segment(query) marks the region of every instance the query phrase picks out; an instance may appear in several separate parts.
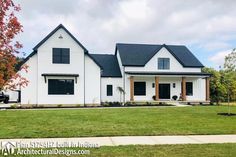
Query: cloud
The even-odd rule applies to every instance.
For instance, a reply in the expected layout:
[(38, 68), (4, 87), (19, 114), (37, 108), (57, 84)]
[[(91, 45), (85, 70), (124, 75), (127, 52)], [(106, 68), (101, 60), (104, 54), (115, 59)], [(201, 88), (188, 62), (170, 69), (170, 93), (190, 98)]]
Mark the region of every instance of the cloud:
[[(22, 5), (22, 10), (19, 17), (24, 27), (24, 33), (17, 38), (24, 43), (24, 51), (30, 52), (32, 48), (60, 23), (64, 24), (81, 42), (91, 52), (114, 53), (115, 43), (120, 42), (150, 43), (185, 44), (190, 47), (193, 45), (204, 50), (204, 52), (199, 51), (194, 53), (199, 56), (203, 55), (207, 58), (215, 52), (234, 48), (232, 41), (236, 41), (236, 10), (234, 6), (236, 6), (236, 1), (232, 0), (207, 0), (203, 3), (196, 0), (180, 0), (176, 1), (166, 0), (121, 0), (117, 1), (105, 0), (52, 0), (48, 1), (36, 0), (32, 1), (28, 0), (17, 1)], [(209, 52), (209, 54), (204, 53)]]

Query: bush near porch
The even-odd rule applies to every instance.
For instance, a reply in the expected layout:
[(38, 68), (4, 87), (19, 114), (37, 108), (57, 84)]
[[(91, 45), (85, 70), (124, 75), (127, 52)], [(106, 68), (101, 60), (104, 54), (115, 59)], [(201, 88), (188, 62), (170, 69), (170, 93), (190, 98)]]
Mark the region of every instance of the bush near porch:
[[(223, 112), (227, 112), (227, 106), (197, 106), (195, 107), (168, 107), (132, 108), (116, 108), (94, 109), (79, 109), (35, 110), (8, 110), (0, 111), (0, 138), (26, 138), (49, 137), (75, 137), (98, 136), (110, 136), (133, 135), (172, 135), (205, 134), (236, 134), (236, 116), (230, 116), (232, 117), (217, 115), (217, 113)], [(236, 113), (236, 107), (231, 107), (231, 112)]]

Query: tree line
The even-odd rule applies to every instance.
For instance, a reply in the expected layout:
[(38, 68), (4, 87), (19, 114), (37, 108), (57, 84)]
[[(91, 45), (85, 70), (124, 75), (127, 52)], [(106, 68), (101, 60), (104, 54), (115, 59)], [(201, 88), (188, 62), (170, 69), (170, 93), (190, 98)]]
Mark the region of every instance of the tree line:
[(212, 68), (207, 68), (206, 67), (201, 71), (211, 74), (210, 85), (210, 94), (211, 102), (219, 104), (219, 102), (227, 102), (229, 97), (229, 101), (236, 101), (236, 49), (233, 49), (233, 50), (230, 54), (225, 57), (225, 62), (223, 67), (219, 67), (219, 70), (216, 70)]

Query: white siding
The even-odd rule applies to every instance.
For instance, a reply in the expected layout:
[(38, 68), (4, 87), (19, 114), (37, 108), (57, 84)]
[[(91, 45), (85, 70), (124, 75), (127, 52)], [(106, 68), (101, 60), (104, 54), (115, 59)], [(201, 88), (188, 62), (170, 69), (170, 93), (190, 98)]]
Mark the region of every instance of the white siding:
[(186, 100), (193, 101), (206, 100), (206, 83), (205, 78), (197, 78), (199, 79), (193, 78), (186, 78), (186, 81), (189, 82), (193, 82), (193, 96), (189, 96), (185, 97), (188, 99)]
[[(84, 50), (62, 29), (60, 29), (54, 34), (42, 45), (38, 48), (38, 52), (25, 63), (29, 66), (28, 73), (23, 74), (29, 81), (29, 85), (25, 88), (21, 88), (22, 94), (22, 104), (76, 104), (93, 103), (100, 104), (100, 67), (89, 57), (84, 55)], [(74, 79), (74, 95), (48, 95), (48, 79)], [(70, 48), (70, 64), (52, 64), (52, 48)], [(42, 75), (43, 73), (74, 74), (79, 74), (79, 77), (77, 79), (77, 84), (74, 77), (47, 77), (46, 83)], [(61, 35), (64, 38), (62, 39), (57, 38)], [(84, 78), (86, 78), (86, 87), (85, 82)], [(85, 67), (87, 72), (85, 74)], [(84, 93), (84, 92), (86, 92), (86, 98)], [(83, 61), (86, 60), (86, 62)]]
[(38, 79), (37, 81), (38, 64), (38, 55), (36, 54), (30, 58), (27, 62), (26, 64), (29, 66), (27, 70), (28, 70), (27, 74), (25, 71), (20, 72), (22, 76), (26, 78), (29, 82), (27, 87), (22, 87), (21, 90), (21, 104), (37, 104), (38, 100), (37, 99), (37, 91), (38, 87), (37, 85)]
[[(166, 48), (161, 48), (146, 64), (144, 67), (126, 67), (125, 69), (126, 73), (128, 71), (134, 71), (151, 72), (201, 72), (201, 68), (184, 68), (176, 59)], [(158, 67), (158, 58), (170, 58), (170, 69), (168, 70), (159, 70)]]
[[(38, 104), (83, 104), (84, 102), (84, 50), (62, 29), (60, 29), (54, 34), (42, 45), (38, 48), (38, 64), (39, 62), (38, 71)], [(45, 83), (44, 78), (44, 77), (40, 76), (44, 73), (52, 73), (75, 74), (79, 74), (79, 76), (76, 84), (75, 85), (74, 95), (48, 95), (48, 83)], [(52, 61), (52, 48), (70, 48), (70, 64), (53, 64)], [(62, 39), (57, 38), (61, 35), (64, 38)], [(60, 78), (62, 77), (58, 77), (56, 78)]]
[[(117, 91), (117, 87), (120, 87), (118, 86), (122, 87), (122, 83), (123, 79), (121, 78), (109, 78), (105, 77), (107, 78), (101, 78), (102, 83), (100, 84), (102, 85), (101, 88), (102, 102), (108, 101), (109, 102), (120, 101), (120, 94), (118, 90)], [(107, 96), (107, 90), (106, 92), (107, 85), (112, 85), (113, 87), (113, 96)], [(123, 101), (123, 95), (121, 100)]]
[(86, 55), (85, 58), (85, 104), (100, 104), (101, 100), (100, 99), (100, 93), (101, 71), (100, 67), (90, 58)]

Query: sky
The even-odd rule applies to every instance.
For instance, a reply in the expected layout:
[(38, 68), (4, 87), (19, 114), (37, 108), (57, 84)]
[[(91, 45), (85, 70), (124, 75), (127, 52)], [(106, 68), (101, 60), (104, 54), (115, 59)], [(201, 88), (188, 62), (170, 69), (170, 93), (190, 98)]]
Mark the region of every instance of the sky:
[(154, 44), (175, 44), (186, 45), (195, 56), (206, 66), (216, 68), (223, 64), (225, 55), (229, 54), (236, 45), (236, 0), (142, 0), (49, 0), (15, 0), (14, 2), (20, 4), (22, 10), (17, 15), (20, 21), (23, 26), (24, 32), (16, 37), (24, 46), (22, 51), (26, 53), (26, 56), (32, 52), (32, 48), (56, 27), (60, 24), (62, 24), (88, 49), (90, 53), (109, 53), (114, 54), (116, 43), (131, 43)]

